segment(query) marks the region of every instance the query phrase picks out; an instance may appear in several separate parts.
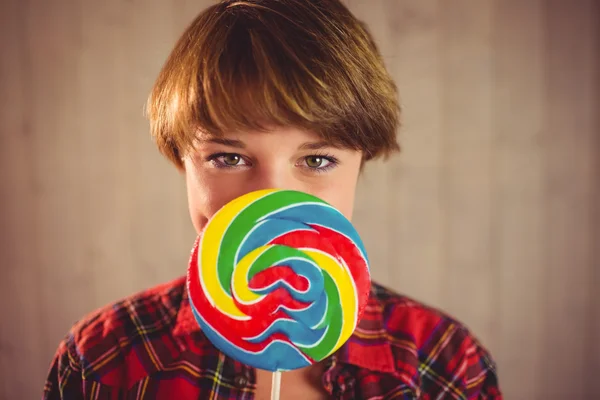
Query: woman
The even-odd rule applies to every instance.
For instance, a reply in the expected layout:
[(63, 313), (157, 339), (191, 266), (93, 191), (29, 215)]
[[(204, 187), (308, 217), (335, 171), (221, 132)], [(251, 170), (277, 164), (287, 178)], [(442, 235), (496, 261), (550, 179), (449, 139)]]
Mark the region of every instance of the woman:
[[(185, 174), (191, 220), (199, 235), (212, 215), (227, 202), (250, 191), (267, 188), (282, 188), (304, 191), (324, 199), (351, 218), (358, 174), (366, 161), (398, 151), (396, 133), (399, 123), (399, 110), (395, 86), (367, 29), (337, 0), (225, 0), (203, 11), (181, 36), (159, 76), (147, 104), (152, 134), (161, 152)], [(204, 336), (193, 318), (183, 278), (135, 295), (96, 312), (76, 324), (59, 347), (45, 387), (45, 398), (141, 398), (269, 399), (271, 374), (245, 366), (219, 352)], [(353, 336), (337, 353), (320, 364), (282, 374), (283, 399), (355, 398), (362, 399), (401, 398), (500, 399), (495, 367), (488, 353), (460, 323), (430, 308), (374, 284), (366, 311)]]

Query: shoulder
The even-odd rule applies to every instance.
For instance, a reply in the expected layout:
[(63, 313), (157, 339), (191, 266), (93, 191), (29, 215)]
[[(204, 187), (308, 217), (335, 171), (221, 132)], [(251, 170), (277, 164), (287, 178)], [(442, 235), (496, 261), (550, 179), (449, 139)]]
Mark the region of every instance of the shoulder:
[(496, 366), (489, 352), (472, 332), (461, 322), (449, 315), (437, 309), (395, 292), (379, 284), (373, 284), (372, 293), (381, 306), (383, 324), (389, 339), (396, 363), (401, 368), (406, 368), (406, 364), (412, 364), (409, 370), (415, 373), (412, 378), (420, 389), (427, 394), (444, 392), (450, 389), (467, 397), (478, 396), (477, 398), (500, 398), (497, 381)]
[(392, 290), (379, 284), (373, 283), (372, 288), (373, 295), (381, 306), (383, 322), (388, 333), (393, 337), (401, 337), (410, 338), (412, 342), (418, 349), (422, 349), (439, 336), (451, 330), (454, 334), (474, 339), (464, 324), (445, 313), (433, 307), (427, 305), (407, 296), (399, 294)]
[[(159, 368), (159, 363), (175, 353), (175, 345), (172, 340), (171, 336), (185, 288), (185, 278), (180, 278), (173, 281), (145, 290), (96, 310), (75, 323), (59, 346), (56, 356), (63, 368), (68, 368), (85, 379), (91, 379), (109, 385), (120, 386), (126, 384), (123, 379), (132, 382)], [(139, 357), (139, 351), (147, 352), (147, 357)]]

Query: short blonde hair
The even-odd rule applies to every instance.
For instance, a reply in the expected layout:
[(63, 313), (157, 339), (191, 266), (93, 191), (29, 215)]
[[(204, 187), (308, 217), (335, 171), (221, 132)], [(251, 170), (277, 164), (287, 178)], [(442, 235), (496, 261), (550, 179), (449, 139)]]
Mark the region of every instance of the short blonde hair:
[(177, 166), (182, 169), (181, 157), (191, 147), (199, 131), (220, 137), (225, 132), (251, 130), (263, 131), (273, 127), (291, 126), (314, 132), (333, 145), (363, 151), (363, 159), (367, 160), (399, 150), (396, 136), (400, 113), (396, 85), (384, 65), (380, 52), (367, 28), (338, 0), (223, 0), (200, 13), (179, 39), (158, 76), (148, 100), (146, 110), (153, 136), (161, 152)]

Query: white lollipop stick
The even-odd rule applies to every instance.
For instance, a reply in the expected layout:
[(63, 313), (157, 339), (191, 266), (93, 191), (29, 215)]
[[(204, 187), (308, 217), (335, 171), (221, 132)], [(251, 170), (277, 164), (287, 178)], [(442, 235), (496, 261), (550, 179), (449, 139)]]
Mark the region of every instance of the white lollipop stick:
[(279, 400), (280, 396), (281, 376), (281, 371), (273, 372), (272, 381), (271, 400)]

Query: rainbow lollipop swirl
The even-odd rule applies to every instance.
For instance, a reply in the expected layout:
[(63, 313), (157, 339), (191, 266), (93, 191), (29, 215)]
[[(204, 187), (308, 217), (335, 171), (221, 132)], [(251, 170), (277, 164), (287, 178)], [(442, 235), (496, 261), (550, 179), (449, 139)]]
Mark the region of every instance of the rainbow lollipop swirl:
[(366, 252), (358, 234), (350, 222), (336, 209), (316, 197), (300, 192), (281, 190), (263, 190), (250, 193), (234, 200), (215, 214), (194, 247), (189, 266), (187, 283), (191, 305), (195, 318), (210, 341), (224, 353), (248, 365), (272, 371), (284, 371), (300, 368), (322, 360), (337, 350), (352, 334), (361, 316), (369, 296), (370, 280)]

